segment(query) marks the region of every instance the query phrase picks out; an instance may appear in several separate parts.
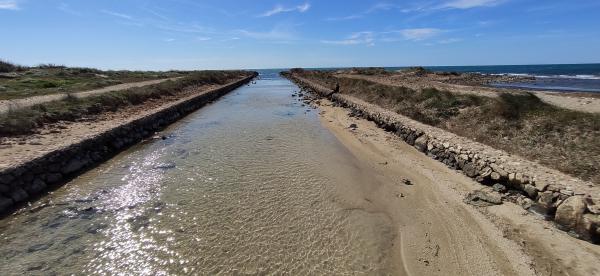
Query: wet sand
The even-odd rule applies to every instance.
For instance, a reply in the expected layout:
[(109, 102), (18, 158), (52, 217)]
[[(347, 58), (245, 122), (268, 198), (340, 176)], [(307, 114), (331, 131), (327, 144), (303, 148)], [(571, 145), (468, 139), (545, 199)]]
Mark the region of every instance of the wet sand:
[[(576, 239), (559, 230), (539, 216), (528, 212), (513, 203), (506, 202), (499, 206), (475, 207), (465, 204), (462, 200), (468, 192), (481, 188), (481, 185), (429, 158), (411, 146), (379, 128), (372, 122), (348, 116), (348, 110), (333, 106), (328, 100), (321, 100), (319, 107), (322, 122), (356, 157), (370, 166), (383, 185), (369, 188), (370, 201), (387, 211), (398, 225), (398, 234), (402, 237), (395, 247), (395, 255), (404, 262), (404, 275), (596, 275), (600, 273), (600, 246)], [(414, 185), (403, 185), (400, 179), (409, 179)], [(357, 129), (347, 128), (351, 124), (357, 124)]]

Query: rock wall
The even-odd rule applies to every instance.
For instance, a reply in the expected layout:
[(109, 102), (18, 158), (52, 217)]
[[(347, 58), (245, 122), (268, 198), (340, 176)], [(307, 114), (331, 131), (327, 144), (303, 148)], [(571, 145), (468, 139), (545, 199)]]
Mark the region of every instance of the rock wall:
[(258, 74), (254, 73), (253, 75), (219, 88), (198, 95), (173, 105), (167, 106), (154, 113), (114, 128), (55, 151), (50, 152), (40, 157), (7, 169), (0, 171), (0, 214), (5, 213), (17, 205), (43, 193), (48, 187), (63, 184), (70, 179), (84, 172), (129, 147), (152, 135), (175, 121), (248, 82)]
[(354, 115), (373, 121), (380, 127), (395, 134), (428, 156), (441, 162), (453, 169), (459, 170), (483, 185), (492, 187), (486, 188), (500, 194), (503, 200), (510, 200), (529, 210), (543, 215), (548, 219), (556, 222), (556, 226), (579, 238), (600, 244), (600, 187), (588, 182), (577, 179), (530, 161), (490, 147), (451, 133), (419, 122), (348, 95), (337, 93), (314, 82), (295, 75), (286, 74), (286, 76), (303, 88), (323, 97), (327, 97), (336, 104), (350, 109)]

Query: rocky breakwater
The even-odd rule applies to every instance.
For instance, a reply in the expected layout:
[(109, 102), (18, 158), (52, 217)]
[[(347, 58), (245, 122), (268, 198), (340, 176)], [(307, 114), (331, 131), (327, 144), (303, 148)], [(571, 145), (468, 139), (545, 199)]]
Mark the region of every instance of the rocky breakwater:
[(41, 194), (49, 187), (59, 185), (113, 156), (119, 152), (147, 138), (182, 117), (252, 80), (258, 73), (253, 73), (252, 75), (212, 90), (204, 91), (172, 103), (167, 104), (150, 114), (116, 126), (106, 131), (100, 132), (64, 147), (51, 151), (37, 157), (4, 169), (0, 173), (0, 213), (5, 213), (10, 210), (16, 205)]
[(332, 93), (332, 90), (316, 83), (296, 75), (284, 74), (304, 89), (322, 97), (327, 97), (336, 104), (350, 109), (352, 115), (373, 121), (380, 127), (401, 137), (404, 141), (430, 157), (439, 161), (453, 169), (459, 170), (483, 185), (482, 189), (467, 196), (466, 201), (484, 201), (489, 204), (498, 204), (505, 200), (514, 202), (526, 209), (543, 215), (546, 219), (553, 220), (556, 226), (579, 238), (600, 244), (600, 187), (588, 182), (577, 179), (523, 158), (515, 156), (438, 128), (421, 123), (399, 114), (342, 93)]

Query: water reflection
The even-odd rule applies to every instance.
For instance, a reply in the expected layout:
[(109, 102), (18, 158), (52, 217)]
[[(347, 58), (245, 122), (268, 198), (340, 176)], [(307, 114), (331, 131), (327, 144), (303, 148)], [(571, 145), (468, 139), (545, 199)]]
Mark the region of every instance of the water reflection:
[(3, 275), (22, 274), (92, 274), (107, 275), (122, 274), (145, 275), (202, 274), (388, 274), (390, 265), (388, 255), (395, 234), (387, 217), (357, 209), (342, 193), (347, 184), (363, 181), (353, 158), (319, 122), (315, 112), (308, 112), (291, 94), (299, 88), (271, 73), (255, 84), (237, 90), (215, 103), (189, 116), (165, 131), (170, 138), (141, 144), (92, 171), (83, 175), (23, 212), (0, 222), (0, 270)]

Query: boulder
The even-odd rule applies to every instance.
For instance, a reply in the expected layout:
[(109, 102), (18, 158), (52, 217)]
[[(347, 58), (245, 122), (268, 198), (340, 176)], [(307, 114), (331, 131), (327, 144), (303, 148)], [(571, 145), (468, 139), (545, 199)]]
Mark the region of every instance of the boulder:
[(62, 181), (62, 175), (59, 173), (51, 173), (46, 176), (46, 178), (48, 183), (53, 184), (58, 183), (61, 179)]
[(27, 192), (20, 188), (15, 188), (10, 194), (10, 196), (14, 202), (19, 202), (23, 201), (28, 198), (29, 194), (28, 196)]
[(490, 178), (495, 181), (499, 181), (501, 179), (501, 175), (497, 172), (493, 171), (495, 172), (493, 172), (490, 174)]
[(79, 158), (74, 158), (69, 161), (66, 166), (63, 167), (61, 171), (63, 175), (64, 174), (67, 175), (69, 174), (77, 171), (84, 167), (87, 163), (85, 160), (77, 159)]
[(550, 191), (545, 191), (547, 192), (540, 193), (539, 196), (537, 203), (534, 207), (536, 207), (534, 209), (538, 212), (545, 215), (549, 215), (549, 216), (553, 215), (556, 209), (556, 204), (558, 197), (554, 192)]
[(5, 211), (13, 205), (13, 201), (11, 198), (7, 198), (2, 196), (0, 196), (0, 213), (4, 212)]
[(584, 199), (580, 196), (572, 196), (567, 198), (564, 202), (557, 207), (555, 218), (555, 222), (564, 227), (568, 229), (574, 229), (575, 227), (581, 219), (586, 209), (586, 205)]
[(424, 135), (421, 136), (415, 140), (415, 145), (414, 145), (419, 151), (424, 152), (428, 149), (427, 148), (428, 138)]
[(525, 184), (527, 185), (524, 185), (523, 189), (527, 195), (530, 197), (528, 198), (536, 199), (538, 194), (538, 192), (537, 188), (530, 184)]
[(507, 188), (503, 185), (499, 183), (497, 183), (492, 186), (492, 187), (494, 191), (498, 192), (503, 193), (507, 191)]
[(26, 187), (26, 191), (30, 194), (35, 194), (40, 192), (43, 190), (47, 187), (46, 183), (42, 180), (38, 178), (34, 180), (32, 184)]
[(493, 171), (498, 173), (499, 174), (501, 178), (506, 178), (508, 177), (508, 173), (502, 168), (498, 165), (494, 163), (491, 163), (489, 166), (491, 167)]
[(8, 173), (7, 173), (0, 175), (0, 184), (4, 184), (9, 185), (15, 179), (14, 176)]
[(577, 225), (576, 231), (580, 236), (580, 238), (591, 241), (595, 243), (600, 243), (600, 215), (594, 214), (584, 214), (580, 220)]
[(477, 175), (477, 171), (475, 167), (472, 162), (468, 162), (464, 164), (463, 169), (463, 170), (467, 176), (472, 177), (476, 176)]
[(529, 198), (524, 196), (520, 196), (516, 199), (516, 203), (524, 209), (527, 210), (533, 206), (535, 202)]
[(502, 195), (488, 188), (480, 190), (476, 190), (470, 193), (465, 197), (464, 202), (472, 205), (482, 207), (502, 204)]

